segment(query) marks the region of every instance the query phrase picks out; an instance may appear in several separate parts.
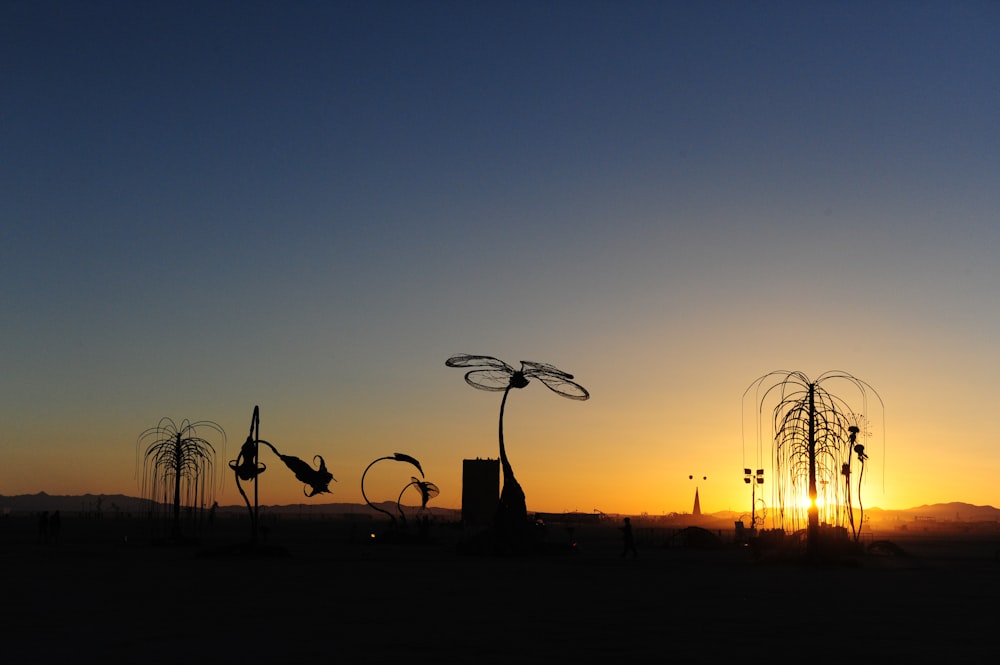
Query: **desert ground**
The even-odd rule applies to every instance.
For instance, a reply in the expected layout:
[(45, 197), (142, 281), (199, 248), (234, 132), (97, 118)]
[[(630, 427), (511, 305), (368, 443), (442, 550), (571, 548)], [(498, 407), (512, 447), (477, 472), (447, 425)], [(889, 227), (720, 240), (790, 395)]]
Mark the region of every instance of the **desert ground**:
[(622, 558), (618, 525), (546, 526), (546, 551), (517, 555), (471, 554), (460, 551), (469, 537), (458, 524), (434, 523), (424, 540), (381, 522), (362, 523), (331, 520), (285, 520), (269, 526), (256, 548), (249, 548), (248, 519), (221, 520), (180, 544), (159, 541), (146, 519), (132, 518), (96, 519), (64, 517), (58, 537), (43, 543), (33, 516), (0, 517), (0, 564), (4, 603), (0, 620), (3, 663), (397, 663), (561, 663), (584, 662), (716, 663), (737, 660), (754, 663), (853, 661), (984, 662), (996, 659), (1000, 590), (1000, 538), (995, 534), (884, 533), (897, 549), (875, 553), (864, 547), (817, 561), (786, 552), (763, 552), (734, 542), (732, 534), (717, 531), (718, 542), (685, 541), (676, 529), (637, 529), (640, 557)]

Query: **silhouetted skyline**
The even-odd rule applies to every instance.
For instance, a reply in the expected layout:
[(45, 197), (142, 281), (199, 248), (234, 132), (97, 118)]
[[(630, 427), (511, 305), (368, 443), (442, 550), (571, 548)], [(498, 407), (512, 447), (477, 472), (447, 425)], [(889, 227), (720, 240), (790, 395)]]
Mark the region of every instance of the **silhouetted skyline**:
[[(319, 454), (337, 481), (324, 501), (364, 503), (358, 481), (371, 459), (400, 449), (420, 460), (443, 508), (460, 505), (462, 460), (496, 456), (496, 403), (464, 387), (443, 363), (456, 353), (486, 352), (512, 362), (536, 359), (571, 369), (592, 394), (587, 405), (513, 393), (504, 425), (510, 458), (531, 510), (661, 514), (691, 510), (696, 475), (703, 512), (750, 509), (750, 489), (743, 480), (745, 445), (756, 441), (741, 411), (741, 395), (756, 378), (770, 371), (847, 372), (871, 384), (885, 401), (885, 430), (868, 447), (864, 504), (893, 509), (952, 500), (995, 505), (1000, 445), (988, 417), (996, 408), (1000, 226), (1000, 88), (1000, 6), (991, 2), (906, 3), (560, 2), (463, 3), (41, 2), (0, 5), (3, 176), (0, 180), (0, 376), (0, 494), (137, 494), (136, 438), (161, 419), (219, 422), (229, 438), (216, 466), (237, 458), (248, 411), (259, 404), (268, 441), (307, 460)], [(412, 474), (386, 465), (365, 489), (379, 500), (393, 500)], [(266, 489), (268, 504), (309, 502), (293, 474), (274, 474)], [(229, 477), (216, 494), (220, 503), (239, 503), (238, 489)], [(773, 504), (770, 468), (758, 493)]]

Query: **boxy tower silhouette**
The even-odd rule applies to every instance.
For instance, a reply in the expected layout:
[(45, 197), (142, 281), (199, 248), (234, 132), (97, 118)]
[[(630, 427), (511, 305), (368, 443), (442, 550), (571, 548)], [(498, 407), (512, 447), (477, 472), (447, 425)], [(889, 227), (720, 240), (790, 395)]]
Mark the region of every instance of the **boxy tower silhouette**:
[(461, 508), (462, 521), (465, 526), (492, 526), (496, 512), (499, 499), (500, 483), (500, 464), (499, 459), (482, 459), (478, 458), (474, 460), (467, 459), (463, 461), (462, 503)]

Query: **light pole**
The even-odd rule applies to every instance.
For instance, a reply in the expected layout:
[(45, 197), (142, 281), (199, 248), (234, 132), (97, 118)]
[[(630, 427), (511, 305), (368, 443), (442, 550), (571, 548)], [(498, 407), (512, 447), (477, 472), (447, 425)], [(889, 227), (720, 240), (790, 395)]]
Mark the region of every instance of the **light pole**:
[(764, 482), (764, 469), (757, 469), (755, 476), (752, 476), (750, 468), (744, 468), (744, 482), (751, 485), (752, 491), (751, 529), (755, 531), (756, 527), (756, 518), (755, 509), (756, 505), (755, 490), (757, 485), (762, 485)]

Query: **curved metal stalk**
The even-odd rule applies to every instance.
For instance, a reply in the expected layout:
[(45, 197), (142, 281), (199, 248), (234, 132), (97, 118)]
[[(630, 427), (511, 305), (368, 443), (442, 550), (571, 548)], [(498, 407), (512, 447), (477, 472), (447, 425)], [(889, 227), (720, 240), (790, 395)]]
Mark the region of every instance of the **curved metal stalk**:
[(411, 456), (398, 452), (390, 456), (385, 456), (377, 458), (368, 465), (362, 475), (361, 484), (362, 495), (368, 505), (375, 510), (389, 516), (393, 529), (396, 525), (396, 519), (393, 514), (373, 504), (367, 496), (364, 486), (366, 476), (369, 470), (378, 462), (386, 460), (391, 460), (409, 463), (415, 466), (423, 478), (424, 474), (419, 462)]
[(417, 488), (421, 495), (421, 506), (418, 511), (418, 515), (425, 510), (429, 499), (438, 495), (439, 491), (438, 487), (432, 483), (421, 481), (414, 477), (411, 477), (411, 482), (404, 486), (397, 498), (397, 512), (399, 513), (401, 522), (405, 525), (405, 515), (401, 503), (403, 494), (412, 486)]
[(494, 392), (502, 392), (498, 429), (500, 458), (503, 475), (503, 486), (497, 505), (494, 526), (501, 532), (500, 537), (509, 545), (520, 538), (527, 520), (526, 502), (524, 492), (515, 477), (506, 452), (503, 430), (503, 421), (507, 399), (512, 388), (525, 388), (533, 377), (561, 396), (576, 400), (589, 400), (589, 392), (573, 380), (573, 375), (548, 364), (531, 361), (521, 361), (521, 368), (516, 370), (505, 362), (491, 356), (461, 354), (449, 358), (445, 364), (450, 367), (471, 368), (464, 376), (466, 383), (477, 389)]
[(499, 450), (503, 480), (503, 485), (500, 497), (500, 509), (507, 520), (522, 522), (527, 520), (526, 498), (522, 488), (516, 478), (506, 452), (503, 430), (503, 420), (506, 402), (510, 391), (510, 386), (504, 391), (501, 403), (499, 421)]

